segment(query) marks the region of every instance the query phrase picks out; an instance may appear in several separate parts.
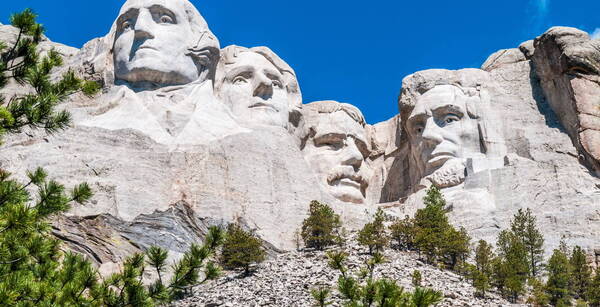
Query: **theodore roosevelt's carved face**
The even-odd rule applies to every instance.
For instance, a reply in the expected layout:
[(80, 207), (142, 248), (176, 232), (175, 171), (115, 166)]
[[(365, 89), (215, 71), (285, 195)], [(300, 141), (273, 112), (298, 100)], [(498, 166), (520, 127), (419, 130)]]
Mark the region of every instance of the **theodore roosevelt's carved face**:
[(225, 104), (229, 106), (236, 117), (242, 122), (250, 124), (269, 125), (286, 127), (288, 123), (291, 99), (286, 88), (283, 75), (276, 66), (261, 54), (250, 51), (245, 51), (238, 54), (233, 62), (225, 66), (224, 80), (220, 94)]
[[(116, 34), (114, 44), (115, 79), (131, 82), (146, 82), (170, 85), (191, 83), (199, 78), (199, 71), (188, 49), (192, 46), (191, 40), (195, 38), (194, 34), (208, 29), (198, 29), (193, 32), (189, 8), (184, 0), (128, 0), (122, 8), (116, 24)], [(203, 20), (197, 23), (203, 24)], [(198, 14), (197, 18), (201, 18)]]
[[(370, 170), (364, 161), (369, 154), (364, 123), (359, 123), (356, 118), (352, 118), (349, 114), (341, 109), (330, 113), (317, 111), (306, 118), (307, 122), (312, 131), (303, 150), (306, 158), (317, 175), (323, 186), (327, 188), (331, 195), (345, 202), (363, 203), (365, 199), (365, 191), (368, 185), (368, 179), (370, 175)], [(311, 109), (310, 103), (306, 108)]]
[(434, 175), (446, 171), (449, 176), (455, 175), (447, 168), (454, 168), (458, 171), (464, 172), (463, 162), (457, 162), (482, 152), (480, 137), (477, 121), (469, 116), (467, 106), (468, 97), (457, 87), (450, 85), (440, 85), (430, 90), (421, 96), (416, 103), (414, 108), (408, 118), (406, 127), (410, 138), (411, 150), (415, 162), (419, 164), (424, 176)]

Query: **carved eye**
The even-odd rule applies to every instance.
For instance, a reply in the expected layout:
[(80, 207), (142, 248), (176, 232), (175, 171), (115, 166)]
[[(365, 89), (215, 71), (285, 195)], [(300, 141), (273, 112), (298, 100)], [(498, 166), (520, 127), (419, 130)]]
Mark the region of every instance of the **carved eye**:
[(173, 18), (167, 15), (162, 15), (159, 20), (161, 24), (162, 23), (168, 23), (173, 24), (174, 22)]
[(444, 121), (445, 124), (450, 124), (454, 122), (456, 122), (460, 120), (460, 117), (458, 115), (450, 113), (445, 116)]
[(232, 81), (233, 84), (239, 84), (246, 83), (248, 82), (246, 78), (245, 77), (240, 75), (241, 76), (236, 76)]
[(130, 20), (128, 20), (124, 21), (121, 25), (121, 29), (123, 30), (127, 30), (132, 28), (133, 24)]
[(273, 86), (281, 89), (282, 87), (283, 89), (283, 85), (282, 82), (281, 82), (277, 80), (273, 80), (272, 83)]

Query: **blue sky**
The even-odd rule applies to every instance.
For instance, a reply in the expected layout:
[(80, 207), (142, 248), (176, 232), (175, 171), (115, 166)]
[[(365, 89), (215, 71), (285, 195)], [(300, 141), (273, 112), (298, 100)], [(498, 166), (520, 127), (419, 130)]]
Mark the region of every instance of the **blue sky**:
[[(600, 26), (600, 0), (508, 0), (498, 1), (482, 0), (436, 1), (372, 0), (368, 1), (316, 0), (291, 1), (271, 0), (192, 0), (205, 18), (223, 46), (234, 44), (250, 47), (264, 45), (269, 46), (296, 70), (305, 102), (330, 99), (351, 103), (361, 108), (370, 124), (385, 120), (397, 114), (397, 98), (403, 77), (416, 71), (433, 68), (455, 69), (480, 66), (490, 54), (499, 49), (516, 47), (523, 41), (534, 38), (552, 25), (573, 26), (592, 33)], [(39, 19), (48, 29), (47, 34), (52, 40), (79, 48), (88, 40), (107, 33), (124, 0), (83, 1), (79, 0), (6, 0), (0, 2), (0, 22), (7, 23), (9, 14), (30, 7), (40, 15)]]

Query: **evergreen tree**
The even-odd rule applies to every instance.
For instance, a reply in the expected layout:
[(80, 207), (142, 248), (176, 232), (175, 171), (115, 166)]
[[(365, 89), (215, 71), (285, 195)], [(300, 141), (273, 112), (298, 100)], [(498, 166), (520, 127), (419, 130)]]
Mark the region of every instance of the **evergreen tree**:
[(531, 296), (527, 299), (527, 303), (537, 307), (542, 307), (547, 306), (550, 302), (549, 297), (545, 290), (545, 285), (539, 280), (535, 278), (530, 278), (528, 282), (531, 289)]
[[(61, 252), (60, 243), (51, 236), (48, 219), (55, 215), (66, 212), (73, 203), (86, 203), (92, 196), (91, 189), (84, 182), (68, 192), (64, 186), (49, 178), (43, 168), (27, 174), (28, 182), (24, 184), (10, 178), (11, 173), (0, 169), (0, 306), (15, 306), (20, 304), (41, 305), (83, 305), (92, 302), (89, 295), (97, 285), (96, 270), (79, 255)], [(31, 10), (27, 9), (10, 17), (10, 23), (19, 31), (16, 40), (10, 46), (0, 41), (0, 90), (12, 81), (32, 91), (26, 94), (7, 97), (0, 95), (0, 146), (2, 137), (9, 133), (18, 133), (24, 128), (41, 128), (51, 134), (69, 126), (70, 116), (66, 111), (55, 111), (56, 105), (72, 94), (82, 91), (91, 96), (98, 88), (96, 84), (82, 81), (70, 70), (55, 82), (51, 82), (50, 71), (62, 64), (62, 59), (54, 49), (42, 57), (36, 49), (45, 30), (36, 20), (36, 16)], [(30, 195), (34, 190), (37, 196)]]
[(594, 276), (588, 289), (587, 295), (588, 301), (592, 307), (600, 307), (600, 273), (598, 269), (596, 269), (595, 272)]
[(536, 224), (536, 218), (528, 207), (525, 211), (521, 209), (515, 214), (511, 223), (511, 231), (522, 240), (527, 251), (528, 265), (530, 276), (536, 277), (539, 273), (541, 265), (543, 261), (543, 255), (544, 251), (543, 247), (544, 239)]
[(489, 288), (493, 270), (493, 265), (492, 261), (494, 257), (491, 245), (484, 240), (480, 240), (476, 248), (475, 252), (476, 272), (474, 277), (473, 275), (473, 282), (478, 294), (484, 297), (486, 293)]
[(569, 288), (574, 297), (578, 299), (587, 299), (587, 292), (590, 286), (591, 282), (591, 269), (587, 262), (585, 253), (583, 251), (580, 246), (576, 246), (573, 250), (571, 256), (569, 260), (570, 267)]
[(570, 298), (569, 283), (569, 260), (566, 254), (559, 249), (555, 249), (551, 257), (548, 262), (547, 268), (548, 274), (548, 279), (546, 283), (546, 291), (549, 296), (550, 302), (553, 306), (562, 305), (569, 305)]
[(318, 287), (320, 288), (315, 288), (311, 290), (311, 295), (316, 302), (315, 306), (320, 307), (324, 307), (331, 304), (330, 302), (327, 302), (327, 298), (329, 297), (330, 293), (330, 289), (326, 287)]
[(220, 261), (224, 268), (229, 269), (243, 268), (247, 276), (250, 272), (251, 265), (257, 263), (264, 261), (266, 253), (262, 245), (262, 241), (257, 236), (250, 232), (246, 231), (237, 223), (229, 224), (222, 248)]
[(442, 254), (446, 261), (445, 261), (449, 266), (450, 269), (455, 270), (463, 263), (465, 262), (470, 253), (470, 237), (467, 233), (465, 229), (461, 227), (458, 231), (453, 226), (449, 226), (444, 235)]
[(394, 242), (393, 247), (399, 250), (403, 250), (408, 251), (414, 249), (415, 231), (414, 220), (407, 216), (403, 220), (399, 220), (395, 222), (389, 227), (391, 240)]
[(527, 256), (527, 251), (523, 241), (512, 232), (504, 229), (499, 235), (497, 245), (499, 255), (501, 259), (498, 266), (494, 268), (499, 270), (496, 276), (503, 276), (501, 282), (503, 283), (501, 287), (504, 291), (505, 296), (512, 300), (513, 302), (517, 300), (520, 295), (524, 293), (527, 279), (529, 272), (529, 264)]
[(433, 185), (428, 191), (424, 199), (425, 208), (417, 210), (414, 223), (416, 228), (415, 241), (415, 245), (419, 251), (425, 254), (428, 262), (432, 263), (436, 261), (442, 250), (445, 244), (445, 235), (450, 227), (445, 209), (446, 203), (439, 189)]
[(311, 201), (309, 209), (309, 215), (303, 222), (301, 229), (301, 235), (306, 247), (320, 249), (336, 244), (340, 244), (342, 242), (341, 231), (341, 226), (342, 226), (339, 215), (334, 212), (331, 207), (326, 204), (321, 203), (317, 201)]
[(369, 254), (373, 254), (373, 252), (382, 252), (387, 245), (389, 240), (384, 223), (384, 214), (383, 209), (379, 208), (375, 214), (373, 222), (368, 223), (359, 231), (357, 241), (362, 245), (367, 246), (369, 250)]

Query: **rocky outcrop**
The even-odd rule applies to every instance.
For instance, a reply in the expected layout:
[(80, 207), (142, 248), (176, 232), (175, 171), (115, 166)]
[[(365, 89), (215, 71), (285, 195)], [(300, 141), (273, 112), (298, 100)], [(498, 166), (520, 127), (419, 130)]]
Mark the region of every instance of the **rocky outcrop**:
[[(239, 272), (227, 272), (220, 278), (205, 285), (195, 288), (193, 296), (172, 304), (173, 307), (180, 306), (313, 306), (315, 302), (310, 295), (310, 290), (323, 285), (332, 288), (332, 294), (329, 300), (332, 306), (343, 306), (343, 302), (337, 289), (337, 280), (340, 273), (327, 266), (328, 260), (324, 251), (292, 251), (278, 256), (259, 265), (257, 272), (248, 277), (241, 276)], [(475, 296), (475, 290), (470, 283), (454, 273), (420, 262), (416, 254), (389, 250), (385, 252), (386, 262), (376, 267), (374, 278), (388, 278), (394, 280), (407, 291), (413, 291), (412, 276), (414, 270), (419, 270), (422, 275), (422, 286), (432, 288), (442, 292), (445, 297), (440, 306), (506, 306), (511, 304), (494, 293), (489, 293), (487, 298), (483, 299)], [(348, 254), (347, 265), (352, 272), (362, 267), (369, 258), (364, 249), (351, 242), (345, 249)], [(526, 306), (517, 303), (510, 306)]]
[(535, 48), (533, 59), (537, 74), (541, 79), (541, 85), (552, 108), (557, 115), (562, 126), (572, 139), (580, 154), (583, 162), (596, 172), (600, 171), (600, 40), (591, 40), (588, 33), (574, 28), (560, 27), (554, 27), (536, 39), (534, 44)]

